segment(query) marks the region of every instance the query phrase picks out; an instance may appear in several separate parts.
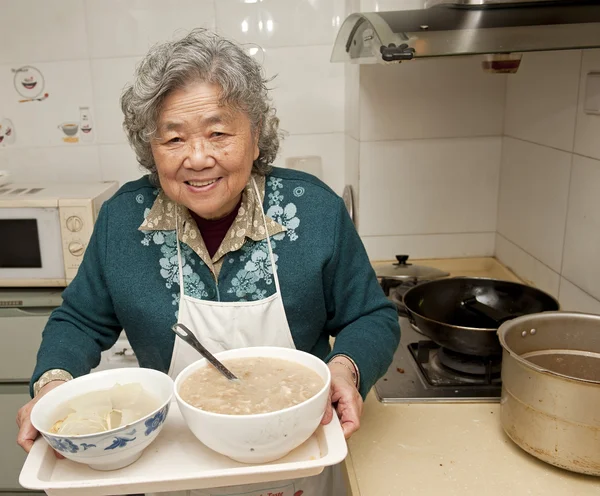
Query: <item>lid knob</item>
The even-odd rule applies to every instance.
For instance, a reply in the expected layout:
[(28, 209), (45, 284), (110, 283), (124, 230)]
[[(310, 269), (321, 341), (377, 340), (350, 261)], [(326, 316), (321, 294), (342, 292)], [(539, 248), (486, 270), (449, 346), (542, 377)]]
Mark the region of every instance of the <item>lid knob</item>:
[(406, 266), (412, 265), (413, 264), (408, 264), (407, 262), (409, 258), (409, 255), (396, 255), (396, 257), (397, 261), (399, 262), (393, 265)]

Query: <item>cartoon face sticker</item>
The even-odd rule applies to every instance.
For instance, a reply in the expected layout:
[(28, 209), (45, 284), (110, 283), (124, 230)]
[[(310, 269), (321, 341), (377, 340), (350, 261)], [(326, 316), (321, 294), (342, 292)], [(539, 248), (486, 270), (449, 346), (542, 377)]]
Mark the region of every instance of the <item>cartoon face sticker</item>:
[(36, 79), (35, 75), (31, 75), (29, 76), (21, 79), (21, 83), (24, 88), (28, 90), (33, 90), (38, 83), (37, 79)]
[(11, 120), (7, 118), (0, 118), (0, 146), (5, 145), (11, 144), (15, 142), (15, 135), (14, 126)]
[(30, 66), (24, 66), (17, 69), (13, 69), (14, 75), (14, 86), (19, 95), (26, 98), (35, 98), (42, 94), (44, 87), (44, 78), (40, 71), (34, 67)]

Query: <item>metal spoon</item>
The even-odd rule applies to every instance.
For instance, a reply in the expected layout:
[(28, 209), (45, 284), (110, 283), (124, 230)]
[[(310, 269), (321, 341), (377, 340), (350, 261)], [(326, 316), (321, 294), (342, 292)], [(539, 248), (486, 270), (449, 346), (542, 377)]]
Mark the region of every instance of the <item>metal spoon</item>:
[(179, 337), (195, 349), (205, 358), (224, 376), (229, 380), (236, 381), (240, 380), (219, 361), (202, 345), (191, 331), (184, 325), (180, 323), (176, 323), (171, 328)]

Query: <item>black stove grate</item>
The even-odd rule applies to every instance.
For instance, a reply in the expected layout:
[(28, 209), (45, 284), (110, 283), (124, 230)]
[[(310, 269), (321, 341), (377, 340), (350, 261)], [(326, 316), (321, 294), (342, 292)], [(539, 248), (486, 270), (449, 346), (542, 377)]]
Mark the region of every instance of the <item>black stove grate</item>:
[(492, 391), (501, 390), (500, 360), (497, 356), (491, 359), (484, 359), (476, 357), (470, 357), (456, 353), (446, 349), (429, 340), (425, 340), (408, 344), (408, 350), (417, 364), (422, 376), (430, 387), (488, 388)]

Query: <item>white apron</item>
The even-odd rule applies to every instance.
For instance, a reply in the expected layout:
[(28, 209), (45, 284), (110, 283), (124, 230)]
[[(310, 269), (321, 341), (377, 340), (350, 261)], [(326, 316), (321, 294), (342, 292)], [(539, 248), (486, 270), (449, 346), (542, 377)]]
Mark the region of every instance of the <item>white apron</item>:
[[(179, 271), (180, 297), (178, 320), (189, 328), (203, 345), (212, 353), (243, 347), (264, 346), (295, 347), (284, 309), (273, 253), (269, 236), (267, 240), (276, 293), (268, 298), (250, 302), (216, 302), (197, 299), (184, 294), (182, 262), (179, 239), (177, 234), (177, 244)], [(326, 467), (321, 474), (306, 478), (210, 489), (156, 493), (163, 496), (209, 496), (224, 495), (263, 496), (271, 493), (283, 496), (346, 496), (347, 492), (340, 466)], [(199, 359), (198, 352), (176, 335), (169, 373), (173, 379), (188, 365)], [(261, 201), (256, 183), (252, 179), (257, 201)], [(266, 232), (268, 233), (264, 209), (262, 215)]]

